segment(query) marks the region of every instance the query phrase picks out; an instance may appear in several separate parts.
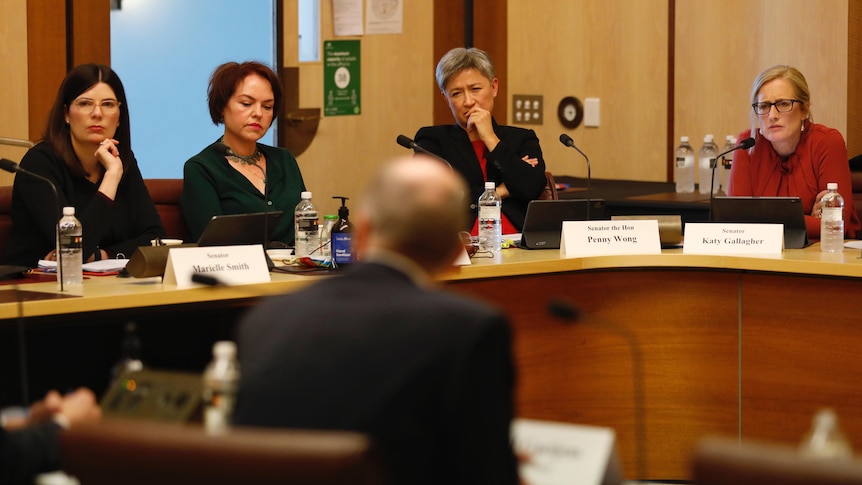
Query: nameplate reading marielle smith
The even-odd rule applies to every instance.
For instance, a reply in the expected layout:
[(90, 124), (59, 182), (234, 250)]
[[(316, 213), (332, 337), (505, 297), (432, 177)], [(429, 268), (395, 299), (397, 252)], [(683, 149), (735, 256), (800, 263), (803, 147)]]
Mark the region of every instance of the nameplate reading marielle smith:
[(725, 223), (687, 223), (685, 227), (685, 234), (683, 244), (683, 253), (690, 254), (724, 255), (743, 254), (781, 254), (783, 249), (783, 224)]
[(170, 248), (163, 283), (168, 285), (175, 284), (180, 288), (197, 285), (190, 280), (193, 274), (198, 273), (210, 276), (227, 285), (268, 282), (271, 280), (262, 245), (238, 245), (234, 246), (186, 247)]
[(562, 226), (561, 243), (561, 257), (576, 257), (606, 255), (633, 254), (661, 254), (661, 247), (657, 220), (644, 220), (580, 221), (564, 221)]

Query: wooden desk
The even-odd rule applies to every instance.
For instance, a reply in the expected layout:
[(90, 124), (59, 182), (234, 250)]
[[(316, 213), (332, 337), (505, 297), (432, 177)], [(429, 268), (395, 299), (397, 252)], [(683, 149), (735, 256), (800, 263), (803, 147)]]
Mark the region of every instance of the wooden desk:
[[(517, 407), (520, 416), (614, 427), (618, 434), (618, 444), (625, 476), (652, 479), (689, 479), (689, 456), (696, 442), (707, 433), (796, 442), (808, 428), (815, 411), (824, 406), (834, 407), (847, 434), (859, 444), (862, 436), (862, 389), (858, 384), (862, 375), (862, 333), (855, 295), (862, 295), (862, 260), (855, 249), (836, 255), (821, 254), (817, 245), (801, 250), (788, 250), (779, 258), (683, 255), (680, 250), (669, 250), (658, 256), (617, 256), (555, 261), (554, 255), (523, 251), (504, 254), (509, 275), (493, 274), (499, 268), (479, 261), (452, 282), (453, 288), (497, 303), (512, 316), (519, 375)], [(546, 310), (547, 302), (560, 296), (578, 305), (585, 316), (581, 323), (567, 323), (551, 317)], [(645, 436), (645, 463), (638, 463), (637, 429)], [(633, 383), (636, 368), (633, 355), (642, 357), (642, 381)], [(637, 391), (643, 392), (644, 409), (635, 408)], [(831, 318), (823, 318), (821, 308), (829, 308)], [(481, 279), (466, 278), (469, 273), (481, 273)]]
[[(618, 256), (560, 259), (557, 251), (505, 250), (499, 262), (480, 259), (445, 278), (450, 289), (495, 303), (507, 311), (512, 320), (518, 373), (517, 410), (519, 416), (614, 427), (624, 471), (627, 478), (688, 479), (690, 453), (698, 439), (709, 433), (796, 442), (808, 427), (815, 411), (821, 406), (835, 407), (842, 426), (857, 447), (862, 445), (862, 357), (862, 335), (855, 298), (862, 293), (862, 261), (859, 250), (847, 250), (840, 254), (822, 254), (816, 244), (803, 250), (788, 250), (780, 257), (704, 256), (686, 255), (677, 249), (650, 256)], [(168, 315), (189, 307), (234, 315), (263, 295), (289, 291), (314, 281), (315, 277), (274, 274), (272, 284), (176, 290), (153, 280), (90, 279), (81, 298), (22, 303), (27, 325), (46, 325), (54, 318), (67, 320), (147, 314)], [(553, 298), (565, 298), (578, 305), (585, 318), (569, 324), (549, 315), (547, 305)], [(7, 326), (17, 320), (17, 304), (0, 304), (0, 317)], [(54, 292), (56, 283), (25, 285), (28, 290)], [(635, 406), (639, 391), (644, 406)]]

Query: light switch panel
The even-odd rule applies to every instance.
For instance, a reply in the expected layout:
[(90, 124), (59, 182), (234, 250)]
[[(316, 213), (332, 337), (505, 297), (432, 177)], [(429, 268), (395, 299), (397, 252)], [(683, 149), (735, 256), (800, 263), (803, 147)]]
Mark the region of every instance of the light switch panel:
[(514, 124), (543, 125), (543, 95), (513, 95), (513, 110), (512, 119)]
[(599, 127), (600, 123), (600, 98), (585, 98), (584, 103), (584, 127)]

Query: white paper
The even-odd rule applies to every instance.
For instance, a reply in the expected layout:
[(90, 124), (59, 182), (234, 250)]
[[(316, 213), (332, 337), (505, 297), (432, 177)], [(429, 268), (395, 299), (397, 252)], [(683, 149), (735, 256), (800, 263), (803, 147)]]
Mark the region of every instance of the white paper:
[(471, 265), (472, 263), (468, 253), (465, 247), (463, 247), (461, 252), (453, 263), (453, 265), (458, 266), (462, 266)]
[(527, 457), (527, 461), (519, 466), (519, 473), (522, 480), (532, 485), (585, 485), (618, 484), (622, 483), (622, 476), (615, 447), (615, 433), (612, 428), (578, 425), (566, 423), (518, 418), (513, 421), (511, 429), (513, 446), (516, 452)]
[(562, 227), (561, 241), (560, 248), (562, 258), (609, 255), (642, 254), (661, 254), (661, 246), (657, 220), (653, 219), (646, 220), (624, 220), (564, 221)]
[[(117, 272), (124, 269), (129, 260), (127, 259), (103, 259), (103, 260), (85, 263), (81, 266), (84, 272), (101, 273), (106, 273)], [(57, 261), (39, 260), (38, 267), (42, 269), (49, 269), (56, 270), (57, 265)]]
[(783, 248), (784, 224), (728, 223), (688, 223), (685, 227), (685, 234), (683, 248), (683, 253), (690, 254), (723, 255), (738, 254), (781, 255)]
[(169, 285), (174, 284), (181, 288), (197, 285), (190, 280), (194, 273), (204, 274), (210, 276), (227, 285), (269, 282), (271, 278), (262, 245), (252, 245), (221, 246), (201, 247), (176, 247), (170, 249), (163, 279), (163, 284)]
[(366, 24), (365, 28), (367, 34), (397, 34), (402, 33), (403, 17), (403, 7), (402, 0), (367, 0), (366, 19)]
[(336, 37), (343, 36), (357, 36), (363, 34), (362, 19), (362, 0), (333, 0), (332, 7), (333, 14), (334, 34)]

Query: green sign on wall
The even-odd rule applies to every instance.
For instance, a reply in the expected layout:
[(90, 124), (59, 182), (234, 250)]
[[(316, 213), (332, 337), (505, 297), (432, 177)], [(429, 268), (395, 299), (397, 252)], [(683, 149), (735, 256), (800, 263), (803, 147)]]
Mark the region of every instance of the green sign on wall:
[(324, 44), (324, 116), (357, 115), (361, 113), (360, 53), (360, 40), (328, 40)]

